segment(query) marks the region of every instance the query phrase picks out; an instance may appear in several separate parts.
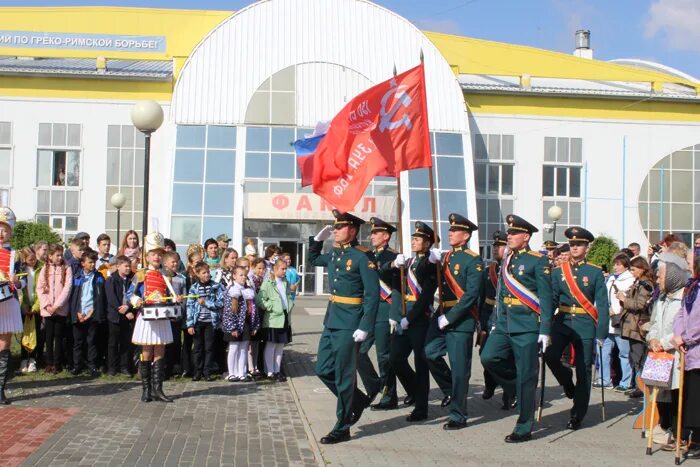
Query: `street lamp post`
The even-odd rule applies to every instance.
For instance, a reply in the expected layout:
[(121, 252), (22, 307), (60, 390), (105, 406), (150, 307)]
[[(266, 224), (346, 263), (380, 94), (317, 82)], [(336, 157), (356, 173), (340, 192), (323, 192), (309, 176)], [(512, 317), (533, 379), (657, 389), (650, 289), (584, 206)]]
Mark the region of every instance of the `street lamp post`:
[(116, 245), (118, 250), (120, 246), (120, 213), (121, 209), (125, 206), (126, 202), (126, 196), (120, 192), (112, 195), (110, 200), (112, 205), (116, 208), (117, 212), (117, 232)]
[(553, 236), (552, 240), (556, 242), (556, 228), (557, 222), (562, 216), (563, 212), (561, 208), (556, 205), (552, 205), (548, 210), (548, 214), (549, 218), (553, 221)]
[(144, 191), (142, 225), (142, 239), (145, 239), (148, 232), (149, 187), (150, 157), (150, 150), (151, 134), (157, 130), (161, 125), (164, 118), (164, 114), (161, 106), (155, 101), (150, 100), (140, 102), (134, 105), (131, 112), (131, 118), (134, 126), (145, 135), (144, 170)]

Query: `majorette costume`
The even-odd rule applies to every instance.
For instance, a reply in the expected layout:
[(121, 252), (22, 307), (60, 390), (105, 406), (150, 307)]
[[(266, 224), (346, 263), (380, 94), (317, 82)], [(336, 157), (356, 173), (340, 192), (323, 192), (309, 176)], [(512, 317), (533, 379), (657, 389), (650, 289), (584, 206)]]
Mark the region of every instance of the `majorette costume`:
[[(160, 271), (155, 269), (149, 264), (145, 270), (138, 271), (127, 294), (129, 302), (133, 308), (137, 310), (137, 317), (132, 338), (132, 343), (143, 346), (164, 346), (174, 341), (169, 317), (164, 316), (153, 319), (146, 319), (145, 314), (158, 313), (157, 308), (168, 308), (175, 303), (172, 287)], [(173, 402), (162, 393), (162, 385), (165, 369), (165, 359), (160, 359), (153, 362), (152, 369), (150, 363), (143, 360), (139, 366), (143, 387), (142, 401), (147, 402), (151, 400), (151, 394), (155, 399), (167, 402)], [(144, 239), (144, 251), (146, 255), (154, 251), (163, 252), (163, 244), (164, 238), (159, 232), (151, 232)], [(175, 308), (180, 309), (178, 304)]]
[[(15, 259), (15, 252), (7, 244), (0, 247), (0, 335), (23, 333), (23, 325), (18, 297), (18, 291), (14, 281), (14, 275), (19, 272), (19, 263)], [(4, 390), (8, 376), (8, 367), (10, 355), (10, 348), (0, 352), (0, 404), (9, 404), (9, 400), (5, 398)], [(9, 207), (0, 207), (0, 223), (9, 228), (11, 233), (16, 221), (15, 213)], [(20, 289), (25, 286), (24, 276), (20, 281)]]

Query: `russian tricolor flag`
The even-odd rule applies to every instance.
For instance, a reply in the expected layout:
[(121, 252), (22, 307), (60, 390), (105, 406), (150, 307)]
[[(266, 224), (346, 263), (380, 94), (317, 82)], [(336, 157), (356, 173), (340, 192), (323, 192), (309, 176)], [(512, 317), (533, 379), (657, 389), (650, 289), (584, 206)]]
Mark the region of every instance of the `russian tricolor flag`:
[(319, 122), (312, 133), (298, 140), (293, 143), (301, 176), (301, 186), (304, 187), (312, 185), (313, 173), (313, 167), (314, 155), (318, 146), (328, 130), (329, 126), (329, 122)]

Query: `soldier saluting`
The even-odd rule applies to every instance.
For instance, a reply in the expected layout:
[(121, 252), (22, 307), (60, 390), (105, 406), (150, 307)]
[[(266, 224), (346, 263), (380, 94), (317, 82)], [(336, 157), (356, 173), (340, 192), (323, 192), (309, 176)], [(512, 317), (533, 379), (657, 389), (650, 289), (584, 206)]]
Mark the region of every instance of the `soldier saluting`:
[[(567, 425), (568, 429), (575, 430), (579, 428), (588, 408), (591, 388), (591, 370), (594, 339), (598, 340), (600, 349), (603, 339), (607, 336), (609, 321), (607, 289), (601, 268), (586, 261), (586, 256), (590, 242), (594, 241), (594, 235), (581, 227), (571, 227), (564, 232), (569, 241), (571, 259), (552, 271), (552, 280), (553, 302), (559, 309), (552, 327), (552, 343), (545, 355), (546, 362), (559, 383), (563, 386), (566, 396), (575, 400), (570, 413), (571, 417)], [(572, 343), (574, 347), (576, 382), (574, 386), (571, 369), (563, 367), (561, 360), (562, 354)]]
[[(379, 283), (374, 256), (369, 250), (358, 245), (357, 238), (360, 227), (365, 222), (351, 214), (333, 210), (335, 221), (333, 226), (327, 226), (309, 240), (309, 261), (312, 266), (323, 266), (327, 268), (331, 294), (324, 319), (324, 327), (319, 343), (315, 372), (337, 398), (336, 416), (337, 421), (331, 432), (319, 440), (323, 444), (333, 444), (350, 440), (350, 426), (356, 422), (370, 402), (369, 398), (357, 388), (355, 375), (360, 344), (374, 331), (379, 297)], [(332, 231), (335, 237), (335, 243), (331, 252), (322, 254), (323, 242), (329, 237)]]
[(538, 350), (541, 345), (543, 352), (548, 345), (553, 311), (552, 298), (551, 270), (546, 257), (529, 249), (529, 243), (532, 233), (539, 232), (537, 228), (519, 216), (511, 214), (506, 217), (507, 225), (507, 242), (510, 250), (506, 256), (501, 274), (495, 328), (491, 333), (481, 355), (482, 366), (491, 373), (507, 394), (517, 394), (519, 416), (513, 432), (504, 438), (507, 443), (517, 443), (531, 440), (533, 423), (538, 371)]
[[(452, 248), (445, 256), (441, 264), (443, 273), (442, 297), (440, 314), (433, 322), (428, 334), (425, 350), (431, 372), (440, 386), (447, 386), (451, 388), (448, 422), (443, 425), (444, 430), (457, 430), (467, 426), (467, 415), (466, 398), (471, 371), (473, 340), (473, 334), (478, 321), (478, 304), (482, 283), (483, 264), (480, 256), (468, 248), (467, 244), (472, 234), (478, 227), (462, 215), (451, 213), (449, 217), (449, 243)], [(440, 260), (440, 250), (431, 249), (430, 262)], [(450, 364), (449, 368), (443, 358), (447, 353)]]

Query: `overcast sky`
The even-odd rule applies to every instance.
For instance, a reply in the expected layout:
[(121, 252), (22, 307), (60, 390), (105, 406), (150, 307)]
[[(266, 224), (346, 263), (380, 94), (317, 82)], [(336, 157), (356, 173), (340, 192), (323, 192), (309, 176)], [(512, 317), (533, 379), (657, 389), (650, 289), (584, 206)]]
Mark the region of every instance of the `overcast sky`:
[[(604, 60), (619, 58), (639, 58), (663, 63), (700, 78), (700, 0), (442, 0), (438, 2), (425, 0), (380, 0), (376, 2), (400, 14), (424, 30), (444, 32), (492, 40), (533, 46), (568, 53), (574, 49), (574, 32), (578, 29), (591, 29), (594, 58)], [(126, 6), (236, 10), (250, 4), (250, 0), (94, 0), (0, 0), (1, 6), (120, 5)]]

